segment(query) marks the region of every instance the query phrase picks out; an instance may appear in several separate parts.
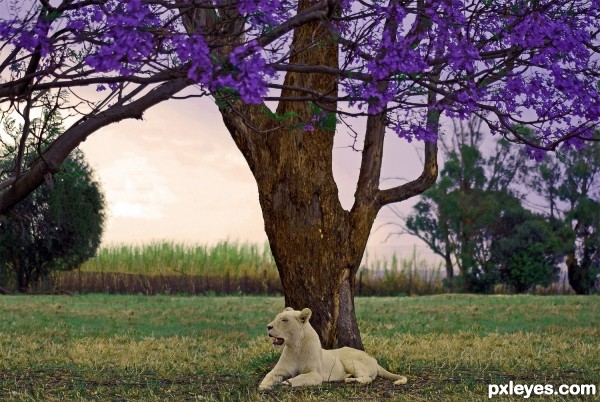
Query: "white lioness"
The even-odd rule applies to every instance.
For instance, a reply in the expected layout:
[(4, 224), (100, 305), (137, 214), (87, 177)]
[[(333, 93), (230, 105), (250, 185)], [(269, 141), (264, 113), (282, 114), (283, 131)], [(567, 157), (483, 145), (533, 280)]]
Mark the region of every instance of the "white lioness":
[(265, 377), (259, 386), (259, 390), (267, 390), (280, 383), (294, 387), (320, 384), (324, 381), (334, 381), (357, 382), (363, 384), (367, 384), (373, 381), (378, 375), (384, 378), (395, 380), (394, 384), (400, 385), (408, 382), (406, 377), (391, 373), (382, 368), (373, 357), (362, 351), (348, 347), (331, 350), (322, 349), (318, 335), (309, 322), (311, 310), (307, 308), (300, 311), (287, 308), (267, 326), (269, 336), (273, 338), (273, 344), (277, 346), (283, 346), (283, 352), (277, 364)]

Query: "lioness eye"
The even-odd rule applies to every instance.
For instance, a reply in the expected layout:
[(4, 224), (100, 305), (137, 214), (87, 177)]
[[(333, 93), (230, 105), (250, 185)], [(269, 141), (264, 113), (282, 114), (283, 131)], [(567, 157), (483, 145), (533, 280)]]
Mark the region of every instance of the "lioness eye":
[(288, 319), (285, 319), (285, 318), (280, 321), (284, 322), (288, 322)]

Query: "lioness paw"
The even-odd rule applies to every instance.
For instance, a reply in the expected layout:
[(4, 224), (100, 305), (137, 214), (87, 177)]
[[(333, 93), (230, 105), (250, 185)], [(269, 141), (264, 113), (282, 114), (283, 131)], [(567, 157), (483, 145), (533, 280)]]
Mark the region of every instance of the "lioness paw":
[(258, 388), (259, 388), (259, 391), (266, 391), (271, 389), (271, 386), (267, 385), (261, 383)]
[(282, 382), (282, 385), (287, 386), (293, 387), (291, 386), (293, 386), (291, 382), (288, 380), (286, 380)]

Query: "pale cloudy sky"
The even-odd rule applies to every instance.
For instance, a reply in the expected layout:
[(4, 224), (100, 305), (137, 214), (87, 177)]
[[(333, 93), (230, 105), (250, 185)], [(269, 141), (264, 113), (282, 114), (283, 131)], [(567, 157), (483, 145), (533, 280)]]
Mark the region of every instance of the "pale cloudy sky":
[[(109, 208), (109, 216), (103, 243), (142, 243), (163, 239), (194, 243), (210, 244), (225, 239), (262, 243), (266, 241), (256, 185), (247, 165), (228, 133), (214, 104), (208, 99), (190, 99), (164, 103), (147, 112), (143, 121), (131, 120), (107, 127), (89, 137), (82, 147), (104, 188)], [(386, 140), (383, 177), (390, 186), (396, 183), (398, 178), (411, 179), (418, 176), (422, 167), (417, 150), (418, 145), (408, 144), (390, 135)], [(351, 208), (361, 155), (347, 147), (352, 141), (348, 134), (338, 134), (334, 156), (334, 174), (338, 183), (342, 205), (346, 208)], [(405, 236), (384, 241), (392, 228), (381, 225), (396, 219), (385, 209), (380, 212), (368, 245), (370, 256), (389, 256), (394, 250), (400, 255), (411, 253), (413, 245), (417, 245), (418, 252), (425, 257), (432, 257), (427, 249), (418, 239)], [(399, 207), (407, 212), (415, 200), (409, 200)], [(364, 121), (357, 121), (355, 128), (359, 133), (364, 129)]]

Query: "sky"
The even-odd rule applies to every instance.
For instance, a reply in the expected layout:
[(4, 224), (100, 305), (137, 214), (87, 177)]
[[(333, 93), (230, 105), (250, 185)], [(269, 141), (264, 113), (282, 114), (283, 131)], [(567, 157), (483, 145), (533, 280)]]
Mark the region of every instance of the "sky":
[[(213, 244), (222, 240), (258, 243), (264, 243), (266, 239), (256, 185), (249, 168), (227, 131), (213, 102), (207, 98), (167, 101), (146, 112), (142, 121), (130, 120), (106, 127), (91, 135), (81, 146), (104, 190), (108, 206), (108, 217), (103, 240), (104, 245), (123, 243), (138, 244), (166, 240), (195, 244)], [(385, 207), (376, 220), (367, 248), (371, 259), (386, 258), (395, 252), (401, 257), (411, 255), (415, 246), (418, 254), (428, 259), (434, 258), (423, 242), (412, 236), (386, 238), (397, 229), (388, 224), (399, 220)], [(387, 135), (383, 161), (382, 188), (389, 187), (417, 177), (422, 169), (418, 149), (422, 144), (410, 144), (391, 135)], [(360, 164), (360, 154), (349, 147), (353, 141), (349, 135), (342, 132), (336, 136), (334, 155), (334, 176), (338, 185), (342, 206), (347, 209), (351, 208)], [(416, 198), (395, 206), (407, 214)], [(357, 121), (353, 127), (358, 133), (364, 130), (365, 120)]]

